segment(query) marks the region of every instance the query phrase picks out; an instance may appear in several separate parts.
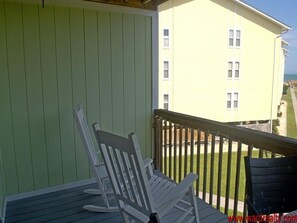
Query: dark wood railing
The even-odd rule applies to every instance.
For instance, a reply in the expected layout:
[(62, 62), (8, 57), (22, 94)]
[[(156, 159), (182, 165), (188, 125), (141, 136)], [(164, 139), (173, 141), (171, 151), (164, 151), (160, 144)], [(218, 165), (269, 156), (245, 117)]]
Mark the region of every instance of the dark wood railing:
[(154, 115), (155, 142), (154, 161), (157, 168), (177, 182), (179, 182), (190, 172), (198, 173), (199, 177), (195, 185), (196, 191), (196, 195), (226, 214), (237, 216), (239, 210), (245, 216), (246, 212), (246, 208), (244, 200), (245, 194), (245, 174), (243, 166), (243, 156), (264, 157), (288, 156), (297, 154), (297, 140), (254, 130), (191, 116), (165, 110), (155, 110)]

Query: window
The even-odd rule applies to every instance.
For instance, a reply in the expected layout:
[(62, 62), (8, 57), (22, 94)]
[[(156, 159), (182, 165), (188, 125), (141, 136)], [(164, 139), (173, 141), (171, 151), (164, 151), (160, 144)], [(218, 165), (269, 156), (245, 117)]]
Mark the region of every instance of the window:
[(169, 109), (169, 95), (168, 94), (164, 94), (163, 97), (163, 108), (167, 110)]
[(169, 48), (169, 29), (163, 29), (163, 47), (165, 48)]
[(240, 66), (239, 62), (235, 62), (235, 78), (239, 78), (239, 66), (240, 68), (239, 64)]
[(236, 109), (238, 108), (238, 93), (236, 92), (237, 93), (233, 93), (233, 108)]
[(237, 78), (238, 80), (240, 73), (240, 62), (235, 62), (229, 61), (228, 64), (228, 77), (229, 79), (233, 78)]
[(163, 77), (164, 79), (168, 79), (169, 77), (169, 61), (163, 61)]
[(231, 104), (232, 100), (231, 102), (232, 94), (231, 93), (227, 93), (227, 108), (230, 109), (231, 109)]
[(227, 109), (238, 109), (239, 99), (239, 93), (237, 92), (232, 92), (234, 93), (229, 92), (228, 94), (227, 92)]
[(240, 47), (241, 45), (241, 30), (229, 29), (229, 46), (232, 47)]
[(234, 44), (234, 30), (229, 30), (229, 46), (233, 46)]
[(236, 30), (236, 47), (240, 47), (240, 46), (241, 40), (240, 42), (241, 38), (241, 31), (240, 30)]
[(233, 62), (228, 62), (228, 78), (232, 78), (233, 74)]

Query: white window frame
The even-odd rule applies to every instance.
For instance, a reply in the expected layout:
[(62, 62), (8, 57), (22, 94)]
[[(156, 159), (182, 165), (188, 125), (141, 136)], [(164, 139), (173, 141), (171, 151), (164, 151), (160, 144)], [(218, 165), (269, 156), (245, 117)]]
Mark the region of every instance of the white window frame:
[[(169, 110), (170, 99), (170, 95), (167, 93), (165, 94), (163, 94), (163, 109), (167, 110)], [(167, 102), (165, 102), (165, 98), (167, 95)], [(165, 103), (167, 103), (167, 109), (165, 107)]]
[[(227, 66), (227, 79), (232, 80), (230, 79), (234, 79), (236, 80), (240, 79), (241, 72), (240, 71), (241, 64), (240, 61), (228, 61)], [(238, 73), (238, 77), (236, 77), (236, 65), (238, 62), (238, 68), (239, 66)], [(230, 69), (229, 68), (229, 64), (231, 64), (231, 77), (229, 77), (229, 73)]]
[[(229, 110), (233, 109), (232, 108), (232, 92), (227, 92), (226, 97), (226, 108)], [(229, 100), (228, 96), (230, 95), (230, 100)], [(228, 107), (229, 103), (230, 102), (230, 107)]]
[[(236, 29), (232, 28), (234, 29), (229, 28), (228, 31), (228, 46), (231, 48), (240, 48), (242, 44), (242, 30), (240, 29)], [(237, 39), (239, 39), (240, 43), (238, 47), (237, 45)], [(239, 38), (237, 38), (237, 32), (241, 33), (240, 34)], [(233, 36), (230, 36), (230, 31), (233, 31)], [(230, 39), (232, 39), (232, 43), (234, 44), (230, 45)]]
[[(239, 109), (239, 92), (237, 91), (229, 91), (231, 92), (227, 92), (226, 95), (226, 106), (227, 110), (235, 110)], [(235, 106), (235, 101), (237, 101), (237, 105), (235, 108), (234, 104)], [(228, 98), (229, 94), (231, 96), (230, 101)], [(237, 93), (237, 100), (235, 100), (235, 96)], [(230, 102), (230, 107), (228, 107), (228, 102)]]
[[(241, 29), (236, 29), (235, 32), (235, 46), (236, 48), (240, 48), (241, 47), (242, 37), (241, 38), (242, 34)], [(237, 39), (239, 39), (239, 44), (237, 47)], [(237, 32), (239, 32), (239, 38), (237, 38)]]
[[(163, 31), (162, 35), (163, 33), (163, 47), (164, 49), (168, 49), (170, 46), (170, 29), (168, 28), (163, 28), (162, 32)], [(165, 36), (164, 33), (165, 30), (168, 30), (168, 36)], [(165, 40), (169, 41), (168, 42), (168, 46), (165, 46)]]
[[(163, 60), (163, 79), (165, 80), (169, 80), (170, 76), (170, 61), (168, 60)], [(168, 69), (167, 67), (168, 77), (165, 77), (165, 70), (166, 72), (165, 68), (165, 64), (167, 61), (168, 65)]]
[[(240, 61), (234, 61), (234, 79), (239, 79), (240, 77), (241, 72), (240, 71), (241, 65)], [(238, 77), (236, 77), (236, 72), (237, 68), (236, 70), (236, 65), (238, 62)]]
[[(228, 61), (227, 66), (227, 79), (232, 79), (233, 77), (234, 63), (233, 61)], [(229, 68), (229, 64), (231, 64), (231, 77), (229, 77), (229, 73), (230, 69)]]
[[(232, 101), (233, 105), (233, 109), (236, 109), (234, 110), (239, 109), (239, 92), (233, 92), (233, 93), (232, 97), (233, 95)], [(237, 100), (235, 100), (235, 96), (237, 93)], [(237, 105), (235, 108), (235, 101), (237, 101)]]

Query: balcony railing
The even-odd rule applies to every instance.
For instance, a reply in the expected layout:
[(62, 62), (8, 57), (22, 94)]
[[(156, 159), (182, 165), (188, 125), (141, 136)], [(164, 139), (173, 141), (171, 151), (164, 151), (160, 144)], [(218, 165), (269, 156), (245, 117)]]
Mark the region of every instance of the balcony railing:
[(297, 154), (297, 140), (254, 130), (204, 119), (182, 114), (164, 110), (155, 110), (154, 115), (155, 143), (154, 160), (157, 168), (174, 180), (179, 182), (190, 172), (198, 173), (199, 177), (195, 185), (196, 191), (196, 195), (226, 214), (235, 216), (241, 214), (245, 217), (246, 213), (246, 208), (244, 200), (246, 192), (245, 189), (245, 175), (243, 159), (244, 156), (263, 157), (288, 156)]

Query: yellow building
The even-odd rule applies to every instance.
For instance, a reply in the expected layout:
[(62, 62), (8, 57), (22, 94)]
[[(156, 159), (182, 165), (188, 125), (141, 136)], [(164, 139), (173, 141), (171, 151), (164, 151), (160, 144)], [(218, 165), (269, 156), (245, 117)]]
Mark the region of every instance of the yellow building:
[(283, 85), (285, 56), (286, 51), (284, 47), (287, 43), (282, 40), (282, 34), (288, 31), (290, 27), (268, 15), (238, 0), (171, 0), (159, 6), (159, 92), (159, 106), (163, 108), (204, 118), (225, 122), (244, 122), (277, 119), (277, 108), (280, 103)]

